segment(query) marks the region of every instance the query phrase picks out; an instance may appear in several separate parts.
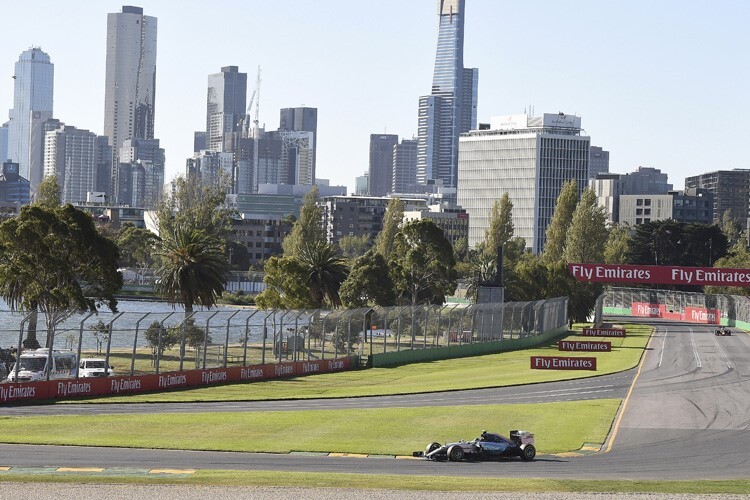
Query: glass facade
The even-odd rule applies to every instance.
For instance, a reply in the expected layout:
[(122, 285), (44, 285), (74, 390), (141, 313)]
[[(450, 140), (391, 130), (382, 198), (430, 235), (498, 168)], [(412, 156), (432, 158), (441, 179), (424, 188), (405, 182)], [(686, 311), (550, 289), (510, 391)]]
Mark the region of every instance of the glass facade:
[(128, 139), (154, 139), (156, 63), (157, 18), (143, 15), (143, 9), (138, 7), (124, 6), (121, 13), (109, 13), (107, 19), (107, 36), (104, 135), (108, 137), (115, 156), (113, 163), (113, 190), (115, 197), (120, 190), (119, 181), (120, 177), (116, 171), (119, 167), (117, 156), (124, 141)]
[(222, 67), (220, 73), (209, 75), (208, 80), (207, 102), (206, 149), (222, 152), (231, 152), (234, 147), (234, 140), (238, 137), (242, 120), (245, 119), (247, 86), (247, 74), (239, 72), (237, 66)]
[(441, 0), (438, 4), (439, 21), (437, 46), (432, 87), (430, 95), (421, 97), (419, 103), (418, 124), (417, 179), (420, 184), (426, 184), (429, 179), (441, 179), (446, 187), (456, 187), (457, 181), (458, 150), (459, 134), (476, 128), (476, 111), (478, 80), (478, 69), (463, 68), (464, 0)]
[(492, 205), (507, 191), (513, 206), (514, 235), (526, 239), (526, 246), (536, 254), (542, 252), (546, 239), (546, 230), (552, 218), (557, 198), (565, 182), (575, 178), (581, 192), (587, 181), (590, 138), (580, 135), (580, 129), (557, 129), (546, 127), (519, 129), (475, 131), (461, 136), (459, 166), (458, 203), (470, 214), (469, 247), (474, 247), (485, 239), (485, 232), (489, 227), (489, 217)]
[(33, 191), (41, 179), (43, 168), (43, 136), (40, 131), (42, 122), (52, 117), (54, 68), (49, 56), (39, 48), (32, 48), (22, 53), (15, 65), (14, 82), (14, 106), (9, 115), (7, 154), (8, 158), (19, 164), (20, 175), (30, 181)]

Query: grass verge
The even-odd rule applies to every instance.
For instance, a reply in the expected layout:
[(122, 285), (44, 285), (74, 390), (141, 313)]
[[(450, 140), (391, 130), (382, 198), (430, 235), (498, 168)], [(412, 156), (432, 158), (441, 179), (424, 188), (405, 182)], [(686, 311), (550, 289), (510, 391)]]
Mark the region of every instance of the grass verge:
[[(534, 355), (547, 356), (560, 354), (555, 343), (533, 349), (472, 357), (411, 364), (388, 368), (377, 368), (339, 373), (315, 375), (288, 379), (190, 389), (171, 392), (76, 400), (90, 402), (159, 402), (234, 401), (350, 397), (418, 393), (506, 386), (590, 377), (595, 372), (568, 370), (530, 370), (529, 357)], [(618, 372), (637, 366), (653, 328), (643, 325), (627, 324), (627, 337), (603, 339), (592, 337), (588, 340), (604, 340), (612, 342), (612, 353), (565, 352), (566, 356), (596, 356), (598, 360), (598, 375)]]
[(603, 443), (621, 400), (614, 399), (534, 404), (459, 406), (432, 408), (395, 408), (261, 412), (163, 414), (138, 414), (32, 417), (0, 417), (0, 426), (3, 430), (0, 442), (19, 444), (77, 445), (115, 447), (285, 453), (294, 451), (309, 452), (336, 452), (395, 455), (410, 455), (432, 441), (448, 442), (474, 438), (484, 429), (506, 434), (510, 429), (521, 428), (534, 432), (539, 453), (555, 453), (579, 449), (585, 443)]
[(750, 480), (714, 481), (630, 481), (562, 480), (540, 479), (509, 480), (505, 478), (471, 478), (461, 477), (320, 473), (264, 471), (201, 470), (186, 478), (150, 477), (131, 477), (65, 473), (52, 475), (16, 475), (0, 472), (0, 481), (17, 482), (46, 482), (98, 484), (112, 483), (129, 484), (171, 484), (217, 486), (269, 486), (315, 488), (339, 488), (438, 491), (507, 492), (531, 493), (535, 492), (624, 493), (700, 494), (707, 495), (728, 494), (745, 495), (750, 489)]

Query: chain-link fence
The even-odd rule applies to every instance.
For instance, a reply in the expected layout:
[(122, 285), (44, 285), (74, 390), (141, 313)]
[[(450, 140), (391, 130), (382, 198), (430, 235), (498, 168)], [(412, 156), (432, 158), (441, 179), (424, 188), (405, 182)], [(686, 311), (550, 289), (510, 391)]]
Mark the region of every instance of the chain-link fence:
[[(598, 298), (596, 310), (597, 320), (601, 319), (602, 314), (651, 317), (687, 321), (694, 321), (733, 325), (738, 322), (750, 323), (750, 298), (743, 296), (719, 294), (706, 294), (668, 290), (625, 288), (609, 288)], [(712, 314), (716, 314), (715, 322)]]
[(35, 348), (33, 336), (39, 346), (76, 353), (79, 359), (103, 357), (106, 366), (113, 365), (116, 375), (138, 375), (189, 370), (340, 358), (355, 355), (370, 355), (389, 352), (524, 338), (537, 335), (567, 324), (567, 298), (530, 302), (487, 304), (348, 309), (342, 310), (272, 310), (223, 308), (189, 313), (164, 309), (157, 312), (126, 311), (115, 313), (61, 314), (52, 318), (48, 328), (44, 314), (26, 314), (0, 311), (0, 346), (10, 351), (29, 351)]

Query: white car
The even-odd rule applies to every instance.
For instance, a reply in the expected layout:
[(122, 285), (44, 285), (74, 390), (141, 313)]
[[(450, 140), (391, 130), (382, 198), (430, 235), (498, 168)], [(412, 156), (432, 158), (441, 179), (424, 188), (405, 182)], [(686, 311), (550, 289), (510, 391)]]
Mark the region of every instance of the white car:
[(104, 358), (84, 358), (80, 360), (79, 371), (79, 377), (83, 378), (88, 377), (110, 377), (115, 375), (114, 368), (111, 364), (107, 370), (105, 370), (106, 363)]

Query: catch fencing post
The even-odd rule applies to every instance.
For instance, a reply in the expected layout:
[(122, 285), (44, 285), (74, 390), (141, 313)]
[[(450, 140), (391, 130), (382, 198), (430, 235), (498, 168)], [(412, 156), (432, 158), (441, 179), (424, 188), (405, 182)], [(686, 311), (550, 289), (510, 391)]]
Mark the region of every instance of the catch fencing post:
[(260, 310), (256, 309), (255, 311), (246, 318), (245, 333), (244, 338), (243, 361), (243, 366), (247, 366), (247, 345), (249, 341), (249, 325), (250, 319)]
[[(224, 348), (224, 358), (223, 367), (226, 368), (227, 366), (227, 354), (229, 341), (230, 321), (236, 314), (240, 312), (240, 310), (237, 310), (228, 317), (227, 321), (227, 325), (225, 341)], [(207, 330), (206, 335), (209, 334)]]
[[(111, 344), (113, 332), (113, 323), (120, 317), (125, 313), (121, 312), (116, 316), (109, 322), (108, 329), (109, 335), (108, 333), (108, 338), (107, 347), (105, 355), (105, 363), (104, 372), (108, 377), (109, 371), (109, 366), (110, 368), (109, 362), (110, 356)], [(79, 359), (80, 361), (80, 354)]]
[[(203, 347), (202, 365), (202, 369), (205, 370), (206, 368), (207, 350), (207, 346), (210, 328), (210, 320), (220, 312), (216, 311), (207, 318), (206, 323), (206, 328), (204, 332)], [(185, 348), (185, 331), (187, 320), (190, 319), (196, 313), (192, 313), (190, 318), (186, 318), (183, 324), (183, 339), (182, 343), (181, 352), (180, 371), (182, 371), (184, 354)]]
[(161, 322), (160, 327), (158, 333), (157, 350), (155, 364), (155, 369), (157, 376), (160, 372), (160, 362), (162, 347), (162, 337), (164, 329), (164, 322), (176, 312), (169, 313)]
[(136, 355), (139, 329), (140, 322), (144, 319), (150, 315), (150, 313), (147, 313), (139, 319), (136, 323), (135, 333), (134, 337), (133, 346), (132, 356), (131, 357), (130, 376), (134, 376), (134, 367)]
[(20, 364), (20, 357), (22, 350), (23, 333), (24, 329), (24, 325), (33, 315), (38, 314), (38, 311), (33, 311), (26, 316), (21, 322), (19, 332), (18, 344), (17, 349), (16, 355), (15, 372), (15, 377), (14, 379), (17, 383)]
[(266, 347), (267, 333), (267, 321), (270, 316), (276, 314), (276, 309), (274, 309), (265, 315), (263, 322), (263, 328), (262, 347), (261, 360), (261, 364), (265, 364)]
[[(91, 317), (92, 315), (96, 314), (96, 311), (92, 311), (80, 322), (79, 335), (79, 339), (77, 353), (77, 360), (79, 367), (80, 365), (81, 354), (82, 348), (82, 342), (84, 325), (85, 321)], [(79, 377), (78, 365), (76, 368), (76, 379), (80, 378)], [(105, 373), (109, 373), (106, 370), (105, 366)], [(16, 381), (17, 379), (17, 373), (16, 375)]]

